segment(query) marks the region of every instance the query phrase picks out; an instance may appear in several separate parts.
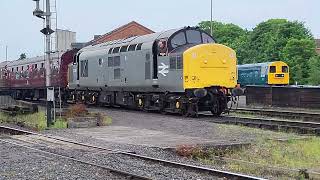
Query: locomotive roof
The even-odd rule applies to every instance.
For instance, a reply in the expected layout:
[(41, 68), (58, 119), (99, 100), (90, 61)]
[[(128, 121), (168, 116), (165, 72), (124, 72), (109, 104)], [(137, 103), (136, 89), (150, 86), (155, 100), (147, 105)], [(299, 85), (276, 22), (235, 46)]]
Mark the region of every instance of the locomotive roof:
[(279, 63), (284, 64), (282, 63), (286, 64), (285, 62), (281, 61), (272, 61), (274, 62), (270, 62), (256, 63), (250, 64), (238, 65), (238, 68), (244, 68), (259, 67), (267, 67), (272, 64), (275, 63)]
[(238, 65), (239, 67), (244, 68), (249, 67), (253, 67), (257, 66), (258, 67), (262, 67), (263, 66), (264, 67), (269, 65), (274, 62), (264, 62), (262, 63), (258, 63), (248, 64)]
[(79, 51), (86, 51), (102, 49), (107, 49), (115, 47), (133, 44), (137, 44), (142, 43), (152, 42), (156, 40), (156, 39), (167, 38), (174, 34), (176, 32), (185, 28), (180, 28), (176, 29), (173, 29), (165, 31), (155, 33), (139, 36), (130, 37), (125, 39), (121, 39), (107, 42), (95, 45), (91, 45), (84, 48)]

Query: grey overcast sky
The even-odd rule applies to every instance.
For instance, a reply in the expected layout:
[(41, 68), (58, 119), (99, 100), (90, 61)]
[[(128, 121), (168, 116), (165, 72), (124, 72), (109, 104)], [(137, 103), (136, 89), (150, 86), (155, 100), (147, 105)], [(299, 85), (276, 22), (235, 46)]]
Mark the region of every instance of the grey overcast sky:
[[(62, 29), (66, 29), (77, 32), (77, 41), (87, 41), (91, 39), (94, 34), (102, 34), (131, 21), (136, 21), (155, 31), (159, 31), (188, 25), (193, 26), (201, 21), (210, 19), (210, 0), (161, 0), (157, 1), (151, 0), (119, 0), (115, 1), (109, 0), (57, 0), (58, 10), (58, 28)], [(239, 25), (244, 28), (251, 29), (257, 24), (271, 18), (286, 18), (290, 20), (296, 20), (304, 22), (316, 38), (320, 38), (320, 0), (213, 0), (214, 4), (213, 12), (215, 20)], [(42, 27), (42, 20), (31, 16), (36, 4), (31, 0), (0, 0), (0, 61), (5, 60), (5, 46), (8, 45), (8, 60), (17, 59), (21, 53), (26, 53), (28, 57), (42, 55), (44, 49), (43, 38), (39, 31)]]

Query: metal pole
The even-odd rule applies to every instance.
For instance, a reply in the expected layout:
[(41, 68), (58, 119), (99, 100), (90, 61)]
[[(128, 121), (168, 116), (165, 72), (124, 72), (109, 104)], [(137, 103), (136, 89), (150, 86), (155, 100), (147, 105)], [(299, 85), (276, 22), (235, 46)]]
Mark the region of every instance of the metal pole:
[[(51, 36), (48, 32), (48, 34), (46, 34), (46, 57), (45, 61), (46, 81), (47, 93), (47, 97), (48, 99), (49, 94), (49, 90), (48, 89), (51, 85), (51, 70), (50, 66), (51, 52)], [(46, 0), (46, 14), (45, 12), (46, 20), (46, 28), (51, 29), (51, 17), (50, 4), (50, 0)], [(48, 128), (52, 123), (52, 113), (51, 108), (52, 110), (52, 102), (47, 99), (47, 126)]]
[(210, 19), (211, 27), (210, 28), (211, 32), (211, 36), (213, 36), (213, 0), (211, 0), (211, 7), (210, 5), (211, 9), (211, 21)]
[(8, 46), (6, 44), (6, 62), (8, 59)]

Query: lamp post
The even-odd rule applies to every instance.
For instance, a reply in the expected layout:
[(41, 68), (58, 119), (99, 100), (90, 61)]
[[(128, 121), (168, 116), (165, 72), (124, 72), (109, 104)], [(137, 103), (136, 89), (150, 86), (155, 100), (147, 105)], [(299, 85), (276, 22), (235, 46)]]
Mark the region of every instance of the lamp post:
[(53, 103), (54, 95), (54, 90), (51, 86), (51, 71), (50, 67), (51, 51), (51, 35), (54, 31), (51, 28), (51, 21), (50, 0), (46, 0), (46, 12), (42, 11), (40, 8), (40, 0), (32, 0), (36, 2), (36, 8), (33, 12), (33, 15), (37, 17), (45, 20), (45, 28), (43, 28), (40, 32), (44, 34), (46, 38), (46, 43), (45, 70), (46, 79), (47, 97), (47, 127), (49, 127), (52, 123), (52, 111), (51, 111)]
[(211, 36), (213, 36), (213, 0), (211, 0), (211, 7), (210, 5), (211, 9), (211, 16), (210, 23), (211, 27), (210, 25)]

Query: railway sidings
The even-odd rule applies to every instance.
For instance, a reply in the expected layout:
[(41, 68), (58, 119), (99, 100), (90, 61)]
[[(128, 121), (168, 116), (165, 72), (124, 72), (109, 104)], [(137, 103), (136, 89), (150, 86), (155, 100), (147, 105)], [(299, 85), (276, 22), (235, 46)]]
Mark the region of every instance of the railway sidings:
[(62, 159), (94, 167), (118, 174), (131, 179), (182, 179), (213, 179), (211, 178), (220, 179), (262, 179), (257, 177), (244, 175), (215, 169), (166, 160), (161, 159), (137, 154), (133, 152), (123, 151), (115, 149), (111, 149), (100, 147), (65, 139), (17, 129), (4, 126), (0, 126), (1, 132), (8, 134), (14, 134), (19, 136), (6, 136), (0, 139), (1, 143), (9, 144), (37, 152), (46, 156)]

